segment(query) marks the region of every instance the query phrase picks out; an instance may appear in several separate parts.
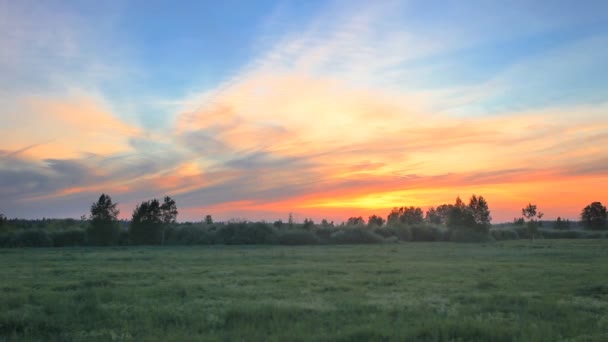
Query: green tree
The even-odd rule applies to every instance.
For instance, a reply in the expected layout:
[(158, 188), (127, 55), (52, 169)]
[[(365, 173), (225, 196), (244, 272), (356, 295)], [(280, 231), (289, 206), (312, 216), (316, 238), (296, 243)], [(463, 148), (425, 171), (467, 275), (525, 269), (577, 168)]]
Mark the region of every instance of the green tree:
[(117, 203), (113, 203), (111, 197), (103, 193), (99, 198), (98, 201), (92, 204), (90, 210), (90, 225), (88, 231), (89, 242), (94, 245), (112, 245), (118, 242), (120, 231), (117, 217), (120, 211), (117, 208)]
[(607, 220), (607, 211), (606, 207), (601, 204), (601, 202), (593, 202), (584, 208), (581, 213), (581, 219), (585, 228), (590, 229), (605, 229)]

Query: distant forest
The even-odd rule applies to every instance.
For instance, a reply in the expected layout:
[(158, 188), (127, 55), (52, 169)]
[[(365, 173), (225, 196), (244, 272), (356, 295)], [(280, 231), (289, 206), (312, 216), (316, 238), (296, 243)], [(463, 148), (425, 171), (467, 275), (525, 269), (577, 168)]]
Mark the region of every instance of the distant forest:
[(142, 202), (135, 207), (130, 221), (117, 219), (120, 211), (109, 195), (103, 193), (96, 202), (91, 204), (89, 217), (83, 215), (80, 219), (44, 219), (38, 220), (8, 219), (0, 213), (0, 247), (43, 247), (145, 245), (278, 244), (287, 245), (393, 243), (404, 241), (435, 241), (480, 242), (520, 239), (583, 238), (608, 238), (607, 209), (599, 202), (593, 202), (581, 210), (580, 221), (573, 222), (559, 218), (555, 221), (546, 221), (536, 205), (530, 203), (521, 210), (521, 217), (513, 219), (512, 223), (491, 224), (492, 219), (488, 203), (483, 196), (472, 195), (467, 204), (458, 196), (454, 204), (443, 204), (424, 211), (418, 207), (394, 207), (386, 217), (372, 215), (366, 220), (362, 217), (351, 217), (345, 222), (335, 224), (326, 220), (316, 223), (311, 218), (295, 223), (291, 214), (285, 223), (281, 220), (273, 222), (254, 222), (235, 220), (224, 222), (215, 222), (210, 214), (199, 222), (177, 222), (178, 212), (176, 201), (167, 195), (161, 200), (153, 199)]

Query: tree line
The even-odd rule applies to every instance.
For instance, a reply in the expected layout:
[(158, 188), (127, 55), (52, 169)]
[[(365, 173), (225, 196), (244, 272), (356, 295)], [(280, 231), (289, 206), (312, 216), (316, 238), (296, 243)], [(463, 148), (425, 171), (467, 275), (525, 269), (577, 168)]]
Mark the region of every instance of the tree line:
[[(109, 195), (103, 194), (90, 207), (89, 217), (82, 216), (80, 221), (74, 219), (58, 220), (9, 220), (0, 213), (0, 246), (11, 247), (27, 246), (114, 245), (214, 244), (283, 244), (370, 243), (398, 241), (484, 241), (523, 238), (555, 238), (606, 237), (603, 233), (593, 234), (570, 230), (571, 222), (558, 217), (551, 228), (565, 231), (561, 233), (543, 228), (543, 214), (534, 203), (522, 208), (522, 217), (516, 218), (511, 226), (496, 225), (492, 227), (492, 219), (488, 203), (483, 196), (472, 195), (466, 203), (459, 197), (451, 204), (443, 204), (424, 211), (418, 207), (411, 206), (395, 207), (385, 217), (371, 214), (366, 221), (362, 216), (352, 217), (338, 225), (323, 219), (318, 225), (312, 219), (306, 218), (303, 223), (296, 223), (290, 213), (287, 223), (280, 220), (273, 223), (237, 221), (215, 223), (209, 214), (200, 223), (177, 222), (178, 209), (175, 200), (166, 195), (162, 200), (156, 198), (139, 203), (133, 211), (130, 221), (118, 220), (120, 211)], [(581, 211), (581, 221), (585, 228), (592, 230), (606, 229), (606, 208), (599, 202), (592, 202)]]

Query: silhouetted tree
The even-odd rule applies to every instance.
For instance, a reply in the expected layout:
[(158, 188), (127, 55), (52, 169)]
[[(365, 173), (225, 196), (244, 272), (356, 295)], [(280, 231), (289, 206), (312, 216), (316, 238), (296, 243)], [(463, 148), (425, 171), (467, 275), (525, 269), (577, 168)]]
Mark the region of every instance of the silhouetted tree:
[(385, 221), (382, 217), (375, 215), (371, 215), (373, 216), (369, 216), (368, 220), (368, 224), (371, 228), (373, 226), (377, 227), (382, 227), (380, 226), (384, 225)]
[(528, 220), (527, 226), (528, 228), (528, 233), (533, 241), (537, 233), (539, 224), (536, 218), (541, 219), (545, 215), (537, 210), (537, 205), (529, 203), (525, 208), (522, 208), (522, 216)]
[(280, 220), (275, 221), (273, 224), (273, 226), (277, 228), (281, 228), (283, 225), (283, 221), (279, 219)]
[(161, 219), (163, 224), (161, 230), (161, 245), (164, 245), (165, 239), (166, 231), (170, 225), (175, 223), (177, 218), (178, 212), (175, 200), (168, 196), (165, 196), (162, 204), (160, 208)]
[(441, 218), (441, 223), (443, 224), (447, 224), (449, 214), (453, 207), (453, 205), (449, 204), (444, 204), (437, 206), (436, 211), (437, 215)]
[(425, 218), (426, 221), (431, 224), (441, 224), (443, 223), (442, 218), (438, 212), (434, 207), (432, 207), (427, 210)]
[(470, 228), (475, 225), (475, 219), (471, 210), (464, 203), (458, 195), (454, 205), (450, 207), (448, 214), (447, 225), (449, 229), (454, 230), (465, 230)]
[(7, 218), (2, 214), (0, 212), (0, 232), (4, 231), (4, 227), (5, 227), (7, 222)]
[(350, 217), (347, 221), (347, 225), (352, 226), (365, 225), (365, 223), (364, 219), (360, 216), (358, 217)]
[(136, 244), (160, 244), (162, 236), (163, 222), (160, 202), (156, 199), (152, 199), (138, 204), (134, 210), (130, 227), (130, 233), (131, 241)]
[(308, 230), (312, 229), (314, 226), (314, 221), (311, 219), (305, 219), (302, 227), (303, 229)]
[(593, 202), (587, 206), (583, 209), (581, 215), (581, 219), (585, 228), (592, 229), (605, 229), (607, 220), (607, 211), (606, 207), (601, 204), (601, 202)]
[(470, 199), (468, 207), (472, 214), (475, 226), (475, 231), (485, 233), (489, 232), (491, 217), (489, 207), (487, 201), (481, 196), (472, 195)]
[(322, 227), (325, 228), (329, 228), (334, 227), (334, 223), (333, 221), (329, 222), (325, 219), (322, 219), (321, 224)]
[(120, 211), (116, 208), (118, 203), (113, 203), (111, 197), (103, 193), (99, 198), (98, 201), (92, 204), (90, 210), (90, 226), (88, 230), (89, 242), (94, 245), (111, 245), (117, 243), (119, 235), (118, 215)]
[(387, 217), (387, 221), (389, 224), (402, 223), (409, 225), (419, 224), (424, 221), (424, 215), (422, 209), (417, 207), (410, 206), (410, 207), (393, 208)]
[(554, 224), (554, 228), (557, 229), (570, 229), (571, 225), (571, 222), (567, 219), (560, 219), (562, 218), (558, 216), (557, 219)]
[(399, 208), (394, 207), (388, 215), (387, 218), (387, 223), (390, 224), (395, 224), (399, 223), (400, 212)]
[(204, 222), (209, 225), (213, 224), (213, 220), (211, 215), (206, 215), (205, 218)]

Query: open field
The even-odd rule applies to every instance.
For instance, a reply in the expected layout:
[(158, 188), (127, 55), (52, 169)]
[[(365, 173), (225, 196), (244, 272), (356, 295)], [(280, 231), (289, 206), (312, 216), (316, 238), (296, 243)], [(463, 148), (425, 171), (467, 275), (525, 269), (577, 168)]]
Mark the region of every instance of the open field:
[(446, 242), (342, 246), (286, 247), (282, 246), (142, 247), (40, 249), (0, 249), (0, 340), (237, 340), (280, 341), (303, 340), (384, 340), (461, 341), (482, 340), (505, 341), (517, 340), (538, 341), (608, 341), (608, 242), (604, 240), (545, 240), (535, 242), (515, 241), (480, 244), (458, 244)]

